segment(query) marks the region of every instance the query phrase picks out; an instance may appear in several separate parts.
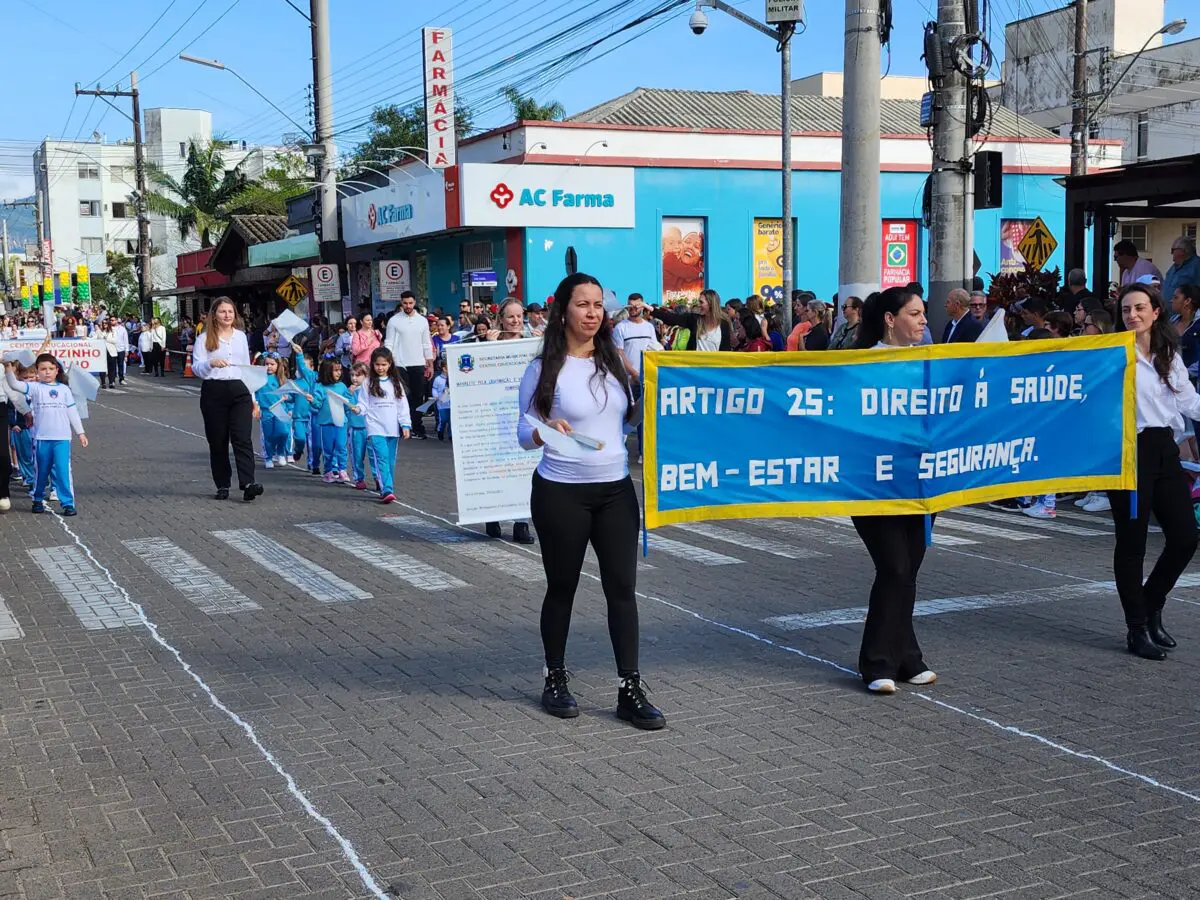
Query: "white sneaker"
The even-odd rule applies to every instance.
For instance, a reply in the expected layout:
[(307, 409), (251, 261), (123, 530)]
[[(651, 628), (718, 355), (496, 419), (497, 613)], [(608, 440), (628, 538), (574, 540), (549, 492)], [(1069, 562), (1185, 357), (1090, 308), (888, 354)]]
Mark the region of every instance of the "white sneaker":
[(276, 466), (285, 467), (288, 465), (288, 461), (287, 457), (283, 456), (279, 456), (275, 458)]
[(869, 692), (881, 694), (892, 694), (896, 692), (897, 688), (894, 680), (890, 679), (877, 679), (866, 685)]
[(934, 683), (937, 679), (937, 675), (931, 670), (926, 670), (907, 680), (907, 683), (914, 685), (928, 685)]
[(1076, 507), (1084, 508), (1096, 498), (1098, 492), (1089, 492), (1075, 502)]
[(1106, 495), (1102, 493), (1095, 493), (1086, 505), (1082, 506), (1085, 512), (1105, 512), (1111, 510), (1111, 503)]
[(264, 460), (264, 467), (267, 469), (272, 469), (274, 465), (272, 458), (268, 458)]
[(47, 493), (46, 498), (47, 501), (57, 501), (57, 496), (55, 489), (50, 489)]
[(11, 508), (11, 498), (5, 497), (0, 499), (0, 511), (9, 511)]
[(1056, 518), (1056, 509), (1047, 507), (1043, 504), (1039, 502), (1023, 509), (1022, 512), (1027, 516), (1038, 519), (1052, 519)]

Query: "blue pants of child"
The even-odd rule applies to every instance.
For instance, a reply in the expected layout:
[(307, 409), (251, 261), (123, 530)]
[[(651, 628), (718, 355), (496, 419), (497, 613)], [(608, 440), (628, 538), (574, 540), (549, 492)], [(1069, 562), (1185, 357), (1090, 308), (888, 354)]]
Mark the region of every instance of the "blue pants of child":
[(323, 473), (328, 474), (343, 471), (347, 463), (347, 427), (329, 424), (321, 426), (322, 449), (324, 457), (324, 464)]
[(379, 435), (372, 435), (367, 438), (368, 450), (371, 468), (379, 485), (379, 491), (382, 497), (394, 493), (394, 485), (393, 481), (399, 438)]
[(309, 428), (308, 414), (293, 416), (292, 427), (292, 451), (293, 455), (298, 449), (302, 454), (307, 452)]
[(32, 486), (35, 478), (34, 442), (32, 433), (27, 429), (22, 427), (21, 431), (10, 434), (17, 456), (21, 478), (26, 484)]
[(352, 468), (352, 476), (355, 482), (365, 481), (365, 459), (367, 436), (365, 427), (349, 427), (348, 443), (350, 458), (350, 464)]
[(308, 430), (308, 466), (310, 470), (319, 470), (321, 466), (323, 445), (322, 427), (318, 422), (318, 414), (314, 411), (310, 416)]
[(444, 408), (439, 406), (437, 409), (437, 428), (438, 434), (447, 437), (451, 437), (451, 407)]
[(273, 415), (263, 412), (261, 422), (263, 456), (267, 461), (279, 456), (290, 457), (291, 439), (291, 430), (290, 423)]
[(51, 480), (62, 507), (73, 507), (75, 503), (70, 463), (71, 440), (38, 440), (35, 444), (35, 473), (34, 490), (32, 498), (35, 502), (44, 502), (47, 484)]

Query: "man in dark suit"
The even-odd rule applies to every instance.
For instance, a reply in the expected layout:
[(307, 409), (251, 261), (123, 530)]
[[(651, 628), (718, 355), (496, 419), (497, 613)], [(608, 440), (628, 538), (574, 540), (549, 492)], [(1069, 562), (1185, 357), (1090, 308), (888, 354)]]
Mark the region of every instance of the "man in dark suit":
[(970, 296), (966, 290), (956, 287), (950, 291), (945, 302), (945, 308), (949, 319), (942, 338), (942, 343), (974, 342), (982, 332), (983, 323), (969, 313)]

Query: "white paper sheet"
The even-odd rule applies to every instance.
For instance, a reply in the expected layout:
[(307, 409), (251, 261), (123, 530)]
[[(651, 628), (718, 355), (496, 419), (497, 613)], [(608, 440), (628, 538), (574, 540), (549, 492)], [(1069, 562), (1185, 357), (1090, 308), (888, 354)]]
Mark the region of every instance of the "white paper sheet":
[(21, 350), (9, 351), (3, 354), (3, 361), (8, 362), (15, 361), (25, 368), (32, 366), (36, 360), (36, 356), (31, 350)]
[(992, 317), (976, 340), (977, 343), (998, 342), (1008, 342), (1008, 337), (1005, 325), (1005, 315), (1003, 310), (997, 310)]
[(327, 390), (327, 396), (330, 400), (330, 411), (333, 424), (338, 427), (344, 427), (346, 420), (346, 407), (352, 405), (352, 401), (347, 399), (336, 392)]
[(525, 413), (525, 419), (530, 425), (535, 428), (543, 443), (562, 456), (578, 458), (582, 458), (586, 452), (585, 448), (570, 437), (552, 428), (531, 414)]
[(430, 399), (416, 408), (422, 413), (428, 413), (435, 403), (435, 399)]
[(271, 323), (285, 340), (292, 341), (295, 336), (309, 328), (308, 323), (290, 310), (285, 310), (271, 322)]
[(233, 368), (238, 369), (240, 378), (252, 394), (256, 392), (266, 385), (268, 376), (265, 366), (250, 366), (240, 365)]

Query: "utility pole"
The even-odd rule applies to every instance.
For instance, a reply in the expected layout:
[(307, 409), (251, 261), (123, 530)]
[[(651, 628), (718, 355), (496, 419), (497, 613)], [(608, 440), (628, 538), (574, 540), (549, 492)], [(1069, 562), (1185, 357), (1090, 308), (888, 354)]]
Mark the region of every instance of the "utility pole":
[(1072, 129), (1071, 172), (1072, 176), (1086, 175), (1088, 170), (1088, 84), (1087, 61), (1087, 18), (1088, 0), (1075, 0), (1075, 39), (1072, 108)]
[(795, 278), (793, 266), (794, 258), (794, 227), (792, 213), (792, 149), (791, 104), (791, 40), (795, 32), (795, 21), (778, 24), (781, 64), (781, 173), (782, 178), (781, 195), (782, 208), (781, 239), (783, 294), (783, 333), (790, 336), (793, 326), (793, 311), (792, 296)]
[(881, 271), (880, 124), (881, 91), (880, 82), (881, 45), (879, 0), (846, 0), (844, 51), (844, 78), (840, 234), (839, 301), (844, 304), (850, 295), (864, 299), (878, 288)]
[[(36, 193), (34, 209), (38, 244), (37, 252), (38, 258), (38, 288), (44, 285), (47, 274), (52, 276), (53, 270), (53, 259), (46, 259), (45, 246), (45, 215), (44, 211), (45, 195), (43, 189), (39, 188)], [(53, 294), (49, 298), (43, 297), (42, 308), (43, 322), (48, 334), (53, 334), (55, 322)]]
[[(338, 231), (338, 200), (336, 176), (336, 149), (333, 137), (333, 101), (328, 0), (310, 0), (310, 14), (312, 33), (314, 80), (313, 86), (316, 116), (316, 143), (320, 145), (321, 165), (317, 180), (321, 182), (320, 197), (321, 261), (338, 265), (341, 270), (345, 261), (345, 250)], [(343, 274), (341, 282), (344, 291), (348, 284)]]
[(149, 321), (153, 316), (153, 307), (151, 295), (152, 276), (148, 210), (146, 202), (147, 198), (146, 171), (140, 112), (140, 99), (137, 83), (137, 72), (130, 73), (130, 91), (83, 90), (76, 86), (75, 94), (102, 97), (122, 97), (131, 99), (137, 188), (139, 298), (143, 319)]
[(7, 313), (7, 303), (11, 296), (11, 284), (9, 276), (9, 244), (7, 218), (0, 222), (0, 248), (3, 252), (0, 252), (0, 279), (3, 283), (4, 292), (3, 296), (5, 313)]
[(965, 231), (967, 182), (972, 164), (964, 156), (968, 138), (968, 77), (959, 67), (950, 46), (966, 32), (964, 0), (938, 0), (937, 49), (941, 56), (939, 64), (943, 76), (935, 83), (934, 105), (938, 120), (933, 128), (933, 147), (930, 270), (927, 317), (932, 336), (940, 335), (947, 321), (944, 303), (951, 289), (968, 287), (971, 265), (964, 265), (972, 252), (967, 248)]

